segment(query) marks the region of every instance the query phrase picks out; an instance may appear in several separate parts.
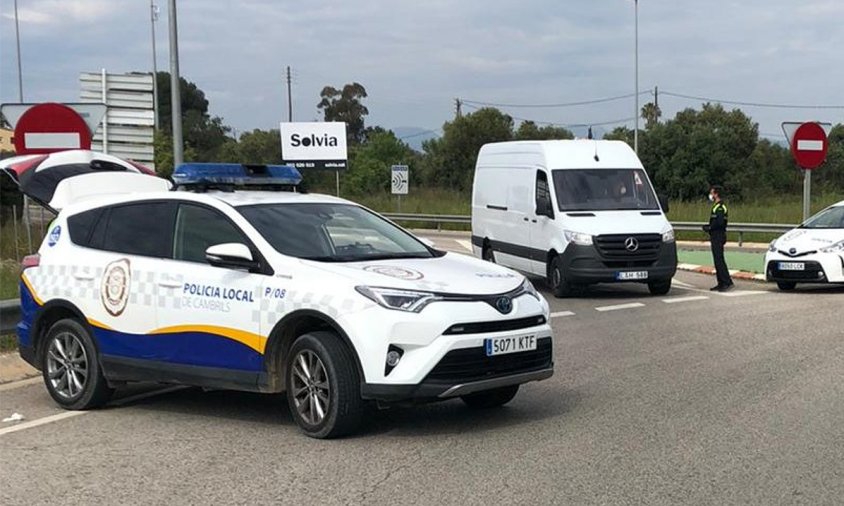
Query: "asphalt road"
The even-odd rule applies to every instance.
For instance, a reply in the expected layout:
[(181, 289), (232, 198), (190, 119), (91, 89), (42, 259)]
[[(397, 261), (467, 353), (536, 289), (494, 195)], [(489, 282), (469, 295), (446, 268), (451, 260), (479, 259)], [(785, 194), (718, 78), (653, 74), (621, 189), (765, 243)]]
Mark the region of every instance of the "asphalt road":
[[(709, 293), (712, 277), (681, 272), (670, 295), (651, 298), (643, 285), (603, 286), (577, 299), (553, 300), (556, 374), (547, 381), (526, 385), (510, 405), (494, 411), (470, 411), (459, 401), (374, 413), (362, 434), (341, 440), (316, 441), (298, 434), (282, 397), (190, 389), (141, 385), (119, 395), (124, 399), (105, 409), (78, 414), (57, 409), (38, 380), (0, 387), (0, 414), (22, 413), (28, 420), (47, 422), (10, 432), (11, 423), (0, 424), (0, 504), (62, 503), (147, 504), (231, 503), (366, 504), (842, 504), (844, 486), (844, 288), (816, 288), (781, 294), (764, 284), (742, 283), (730, 294)], [(438, 238), (445, 247), (460, 250), (459, 242)]]

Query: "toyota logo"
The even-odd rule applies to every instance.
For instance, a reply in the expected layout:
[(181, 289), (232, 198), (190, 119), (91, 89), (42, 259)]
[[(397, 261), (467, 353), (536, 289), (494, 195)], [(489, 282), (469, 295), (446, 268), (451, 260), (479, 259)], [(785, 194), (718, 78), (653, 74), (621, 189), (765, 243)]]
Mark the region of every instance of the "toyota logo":
[(790, 248), (789, 252), (791, 255), (795, 255), (797, 252), (796, 248)]
[(624, 245), (626, 250), (632, 252), (633, 252), (637, 251), (639, 247), (639, 243), (637, 239), (634, 237), (629, 237), (625, 240)]
[(506, 314), (512, 311), (512, 300), (508, 297), (499, 297), (495, 302), (495, 306), (497, 310), (503, 314)]

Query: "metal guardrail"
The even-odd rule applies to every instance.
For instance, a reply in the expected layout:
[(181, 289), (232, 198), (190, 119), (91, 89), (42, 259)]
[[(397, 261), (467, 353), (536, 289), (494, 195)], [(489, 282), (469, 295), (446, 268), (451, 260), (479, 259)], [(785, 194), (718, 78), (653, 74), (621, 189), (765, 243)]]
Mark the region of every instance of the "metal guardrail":
[[(442, 224), (446, 223), (471, 224), (471, 217), (466, 215), (444, 215), (422, 214), (400, 213), (382, 213), (383, 216), (395, 221), (425, 223), (435, 223), (437, 226), (437, 230), (441, 230)], [(729, 226), (729, 233), (737, 233), (739, 237), (739, 245), (743, 244), (743, 235), (746, 233), (762, 233), (781, 234), (787, 232), (798, 225), (755, 223), (731, 223)], [(671, 222), (674, 229), (678, 231), (701, 231), (704, 223), (694, 222)]]
[[(385, 217), (394, 221), (424, 223), (433, 223), (437, 225), (437, 230), (441, 230), (442, 224), (449, 223), (471, 225), (471, 217), (467, 215), (445, 215), (402, 213), (382, 213)], [(754, 223), (730, 223), (729, 228), (731, 233), (738, 233), (740, 246), (743, 242), (743, 233), (761, 233), (782, 234), (795, 227), (795, 225)], [(0, 333), (5, 334), (14, 332), (16, 324), (20, 319), (20, 307), (18, 299), (0, 301)], [(692, 222), (672, 222), (674, 229), (680, 231), (700, 231), (704, 223)]]
[(0, 334), (6, 334), (14, 332), (17, 324), (21, 318), (21, 309), (19, 300), (15, 299), (0, 301)]

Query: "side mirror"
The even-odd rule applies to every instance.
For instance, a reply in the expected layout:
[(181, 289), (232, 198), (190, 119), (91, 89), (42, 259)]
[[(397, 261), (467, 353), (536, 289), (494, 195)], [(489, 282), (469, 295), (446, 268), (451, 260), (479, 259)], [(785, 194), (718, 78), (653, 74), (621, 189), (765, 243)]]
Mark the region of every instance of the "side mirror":
[(668, 213), (670, 208), (669, 205), (669, 198), (663, 195), (659, 195), (661, 196), (658, 196), (658, 200), (662, 209), (664, 213)]
[(206, 249), (205, 256), (207, 262), (212, 266), (253, 271), (259, 269), (260, 265), (254, 259), (250, 250), (246, 245), (239, 243), (225, 243), (211, 246)]

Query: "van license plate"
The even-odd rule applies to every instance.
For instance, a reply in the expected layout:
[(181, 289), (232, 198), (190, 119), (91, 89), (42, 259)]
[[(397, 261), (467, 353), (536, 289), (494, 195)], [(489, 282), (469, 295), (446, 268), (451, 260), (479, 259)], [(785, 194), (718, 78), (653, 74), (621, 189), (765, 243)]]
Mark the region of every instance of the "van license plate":
[(648, 279), (648, 271), (626, 271), (622, 272), (616, 272), (616, 280), (622, 281), (629, 280), (641, 280)]
[(786, 271), (805, 271), (805, 263), (801, 262), (779, 262), (779, 270)]
[(487, 356), (493, 356), (535, 350), (537, 347), (537, 340), (535, 335), (523, 335), (525, 336), (506, 337), (492, 338), (484, 340), (485, 351)]

